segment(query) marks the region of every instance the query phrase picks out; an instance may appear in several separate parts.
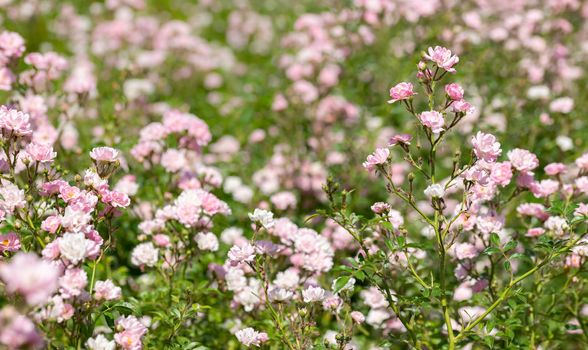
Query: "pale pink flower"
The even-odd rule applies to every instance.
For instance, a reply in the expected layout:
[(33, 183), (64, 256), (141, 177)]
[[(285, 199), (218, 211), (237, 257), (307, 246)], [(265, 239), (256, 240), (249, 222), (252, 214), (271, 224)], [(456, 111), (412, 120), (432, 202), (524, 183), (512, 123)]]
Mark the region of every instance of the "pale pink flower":
[(356, 324), (362, 324), (364, 321), (365, 323), (365, 318), (364, 314), (358, 311), (352, 311), (350, 314), (351, 317)]
[(409, 99), (416, 94), (413, 90), (413, 84), (405, 82), (401, 82), (390, 89), (390, 94), (391, 100), (388, 101), (388, 103), (393, 103), (398, 101), (405, 100)]
[(117, 286), (110, 280), (106, 280), (104, 281), (96, 281), (94, 288), (94, 298), (97, 300), (108, 300), (106, 301), (121, 299), (121, 288)]
[(382, 214), (388, 212), (391, 208), (390, 204), (383, 202), (376, 202), (371, 206), (371, 210), (375, 213), (378, 214)]
[(588, 194), (588, 176), (584, 176), (580, 177), (575, 180), (575, 184), (578, 190), (584, 194)]
[(175, 149), (169, 149), (161, 155), (161, 164), (167, 171), (172, 173), (177, 172), (183, 169), (187, 166), (188, 162), (183, 151)]
[(513, 167), (514, 168), (522, 172), (526, 172), (530, 171), (534, 169), (539, 165), (539, 161), (536, 155), (527, 150), (523, 149), (517, 149), (512, 150), (507, 153), (507, 157), (508, 157)]
[(252, 328), (246, 328), (236, 332), (235, 335), (238, 341), (242, 344), (247, 347), (256, 346), (254, 347), (258, 347), (269, 339), (266, 333), (257, 331)]
[(25, 150), (27, 154), (27, 157), (33, 161), (41, 163), (48, 163), (53, 161), (57, 154), (57, 153), (53, 151), (53, 146), (46, 144), (41, 144), (33, 142), (26, 146)]
[(574, 214), (575, 216), (582, 217), (588, 217), (588, 204), (584, 203), (579, 203), (578, 207), (575, 209)]
[(256, 208), (253, 213), (248, 213), (249, 218), (253, 223), (258, 224), (266, 229), (271, 229), (274, 225), (273, 213), (270, 211), (265, 210), (257, 208)]
[(289, 191), (282, 191), (284, 192), (279, 192), (271, 196), (270, 200), (275, 207), (279, 210), (286, 210), (290, 207), (292, 209), (296, 207), (297, 201), (296, 197), (294, 193)]
[(492, 167), (490, 175), (490, 179), (495, 183), (502, 186), (507, 186), (510, 182), (512, 178), (513, 174), (512, 169), (510, 162), (498, 162), (492, 164)]
[(12, 85), (16, 80), (16, 78), (12, 71), (5, 67), (0, 67), (0, 90), (5, 91), (11, 91), (12, 89)]
[(541, 235), (545, 232), (545, 229), (538, 227), (534, 228), (529, 228), (526, 234), (527, 237), (537, 237)]
[(575, 164), (580, 168), (584, 170), (588, 170), (588, 153), (584, 153), (584, 154), (575, 160)]
[(323, 288), (310, 286), (309, 287), (302, 291), (302, 293), (303, 299), (305, 303), (320, 302), (325, 298), (325, 291)]
[(131, 316), (120, 316), (115, 322), (117, 332), (114, 336), (114, 339), (118, 345), (120, 345), (123, 350), (142, 350), (142, 343), (141, 341), (143, 337), (147, 332), (147, 328), (134, 316), (130, 315)]
[(81, 191), (78, 187), (65, 184), (59, 188), (59, 197), (65, 201), (65, 202), (70, 203), (74, 201), (79, 198), (82, 192)]
[(544, 170), (547, 175), (552, 176), (558, 175), (565, 172), (566, 170), (566, 165), (561, 163), (550, 163), (544, 167)]
[(531, 190), (535, 196), (535, 197), (540, 198), (544, 198), (549, 196), (557, 192), (559, 188), (559, 182), (554, 180), (547, 179), (542, 181), (536, 182), (531, 186)]
[(409, 134), (398, 134), (400, 135), (395, 135), (389, 139), (389, 146), (393, 146), (397, 144), (406, 145), (410, 145), (410, 140), (411, 142), (412, 136)]
[(549, 106), (551, 112), (566, 114), (570, 113), (573, 109), (574, 105), (574, 101), (572, 98), (568, 97), (561, 97), (552, 101)]
[(141, 267), (146, 266), (153, 267), (157, 262), (159, 258), (159, 250), (155, 248), (151, 242), (147, 242), (137, 245), (133, 250), (131, 256), (131, 262), (133, 265)]
[(445, 193), (445, 187), (439, 184), (431, 184), (424, 190), (424, 194), (429, 198), (442, 198)]
[(7, 64), (11, 60), (15, 58), (21, 57), (25, 50), (25, 44), (24, 40), (20, 34), (14, 32), (4, 31), (0, 35), (0, 64)]
[(464, 89), (459, 85), (455, 83), (451, 83), (445, 86), (445, 91), (447, 95), (451, 100), (455, 101), (459, 101), (463, 99), (464, 93)]
[(285, 95), (279, 94), (274, 97), (274, 99), (272, 105), (272, 110), (278, 112), (285, 110), (288, 106), (288, 102), (284, 96)]
[(162, 234), (157, 234), (153, 236), (153, 241), (156, 246), (161, 247), (169, 247), (171, 243), (171, 241), (168, 235)]
[(44, 348), (43, 339), (40, 333), (33, 322), (29, 318), (19, 313), (13, 306), (5, 306), (0, 312), (0, 344), (2, 344), (11, 350), (18, 349), (40, 349)]
[(241, 263), (252, 262), (255, 258), (256, 251), (254, 246), (248, 243), (241, 246), (236, 245), (231, 248), (228, 253), (228, 257), (232, 266), (236, 266)]
[(497, 141), (495, 135), (483, 133), (478, 131), (476, 135), (471, 140), (474, 150), (474, 152), (477, 158), (489, 162), (495, 162), (502, 152), (500, 143)]
[(86, 286), (87, 286), (88, 280), (86, 272), (80, 268), (74, 268), (72, 269), (67, 269), (64, 274), (59, 280), (60, 290), (61, 295), (65, 298), (69, 298), (74, 297), (80, 295)]
[(10, 262), (0, 263), (0, 277), (5, 284), (6, 291), (11, 294), (17, 293), (21, 294), (29, 305), (39, 305), (45, 303), (53, 293), (57, 290), (58, 284), (59, 270), (53, 265), (41, 259), (36, 255), (32, 253), (17, 253)]
[(61, 224), (61, 222), (60, 217), (56, 215), (54, 215), (47, 217), (41, 224), (41, 229), (47, 232), (51, 233), (55, 233)]
[(340, 309), (343, 304), (343, 300), (337, 295), (330, 295), (326, 297), (325, 297), (322, 303), (323, 308), (327, 310), (332, 310), (336, 311), (340, 310)]
[(119, 151), (113, 148), (109, 147), (97, 147), (92, 149), (90, 153), (90, 157), (94, 160), (98, 162), (116, 162), (119, 156)]
[(372, 154), (368, 156), (366, 160), (363, 164), (363, 167), (369, 171), (373, 170), (376, 166), (377, 165), (386, 163), (389, 155), (391, 151), (387, 148), (377, 148)]
[(129, 206), (131, 201), (128, 195), (124, 193), (116, 191), (108, 191), (104, 196), (103, 194), (102, 201), (105, 203), (109, 203), (112, 207), (119, 208), (124, 208)]
[(17, 234), (13, 232), (9, 232), (5, 234), (0, 234), (0, 253), (2, 253), (6, 251), (10, 252), (14, 252), (19, 250), (21, 246), (20, 241), (20, 240)]
[(530, 171), (524, 171), (519, 174), (516, 180), (517, 187), (518, 186), (524, 188), (529, 188), (529, 189), (533, 186), (535, 182), (534, 173)]
[(195, 240), (200, 250), (213, 251), (217, 251), (219, 247), (219, 243), (217, 238), (216, 235), (210, 232), (201, 232), (196, 235)]
[(423, 57), (435, 63), (438, 67), (443, 69), (453, 74), (456, 70), (453, 68), (459, 61), (458, 55), (452, 55), (452, 53), (449, 49), (438, 46), (433, 47), (435, 48), (429, 47), (427, 53)]
[(459, 112), (469, 114), (474, 113), (475, 109), (470, 103), (462, 99), (463, 100), (454, 101), (451, 105), (453, 111), (455, 112)]
[(517, 211), (520, 215), (527, 216), (531, 216), (536, 217), (541, 220), (546, 220), (549, 216), (544, 206), (538, 203), (523, 203), (517, 207)]
[(544, 227), (548, 230), (554, 233), (558, 236), (562, 236), (565, 232), (565, 231), (569, 229), (569, 224), (568, 224), (566, 219), (562, 217), (558, 216), (550, 216), (544, 223)]
[(111, 341), (107, 339), (104, 335), (100, 334), (99, 334), (93, 338), (89, 338), (86, 342), (86, 345), (89, 350), (115, 350), (116, 345), (114, 341)]
[(25, 198), (24, 191), (20, 189), (12, 183), (7, 181), (2, 181), (0, 187), (0, 209), (7, 213), (13, 213), (16, 208), (23, 208), (26, 204)]
[(455, 257), (460, 260), (467, 259), (472, 259), (478, 256), (479, 252), (477, 248), (472, 244), (468, 243), (456, 243), (453, 248), (454, 250)]
[(437, 134), (444, 130), (443, 125), (444, 127), (444, 119), (442, 114), (436, 111), (426, 111), (419, 114), (419, 119), (424, 126), (430, 128), (433, 133)]
[(23, 136), (30, 135), (32, 131), (29, 114), (19, 111), (15, 109), (9, 109), (5, 106), (0, 106), (0, 126), (3, 130), (4, 136), (12, 135), (17, 136)]

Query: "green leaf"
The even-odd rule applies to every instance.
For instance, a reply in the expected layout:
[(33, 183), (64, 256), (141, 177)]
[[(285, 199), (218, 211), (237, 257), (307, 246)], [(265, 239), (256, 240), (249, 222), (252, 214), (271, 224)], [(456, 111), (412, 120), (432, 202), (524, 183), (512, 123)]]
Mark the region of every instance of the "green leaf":
[(350, 276), (342, 276), (344, 277), (339, 277), (335, 282), (335, 288), (334, 292), (337, 293), (349, 282), (350, 278)]
[(499, 248), (493, 247), (488, 247), (481, 253), (489, 256), (494, 254), (499, 253), (501, 252)]
[(515, 248), (518, 244), (519, 243), (513, 240), (514, 241), (509, 241), (504, 247), (504, 251), (507, 252)]
[(500, 238), (498, 234), (496, 233), (492, 233), (490, 237), (490, 241), (492, 245), (496, 247), (500, 246)]

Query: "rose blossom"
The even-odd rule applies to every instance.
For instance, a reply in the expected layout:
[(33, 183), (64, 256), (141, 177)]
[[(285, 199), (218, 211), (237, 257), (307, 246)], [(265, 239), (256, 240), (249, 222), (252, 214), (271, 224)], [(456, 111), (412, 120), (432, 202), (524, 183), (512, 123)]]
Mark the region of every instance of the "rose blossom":
[(114, 336), (114, 340), (125, 350), (142, 350), (142, 345), (141, 340), (147, 332), (147, 328), (134, 316), (120, 316), (115, 323), (117, 332)]
[(92, 149), (90, 153), (90, 157), (94, 160), (100, 162), (115, 162), (118, 158), (119, 154), (118, 150), (115, 149), (110, 147), (97, 147)]
[(452, 83), (445, 86), (445, 91), (447, 95), (451, 100), (456, 101), (462, 100), (464, 95), (464, 89), (459, 85), (455, 83)]
[(319, 302), (323, 300), (325, 296), (325, 291), (323, 288), (310, 286), (308, 288), (302, 291), (303, 299), (305, 303)]
[(110, 280), (103, 281), (96, 281), (94, 288), (94, 293), (95, 291), (94, 298), (97, 300), (115, 300), (121, 298), (121, 288), (117, 286)]
[(471, 140), (474, 150), (474, 152), (477, 158), (489, 162), (494, 162), (502, 152), (500, 143), (497, 141), (495, 135), (483, 133), (478, 131), (476, 135)]
[(405, 82), (401, 82), (390, 89), (390, 94), (391, 100), (388, 101), (388, 103), (392, 103), (403, 100), (407, 100), (416, 94), (413, 90), (413, 84)]
[(429, 47), (427, 53), (423, 57), (435, 63), (438, 67), (443, 69), (448, 72), (453, 73), (457, 71), (453, 68), (459, 61), (459, 57), (456, 55), (452, 55), (452, 53), (449, 49), (438, 46), (433, 47), (435, 48)]
[(439, 184), (430, 184), (424, 191), (424, 193), (427, 197), (432, 198), (441, 198), (445, 195), (445, 190), (443, 186)]
[(131, 263), (136, 266), (140, 267), (145, 266), (154, 267), (158, 260), (159, 252), (154, 246), (152, 242), (148, 242), (137, 245), (133, 250), (131, 256)]
[(444, 130), (443, 125), (444, 127), (444, 122), (443, 115), (436, 111), (426, 111), (419, 114), (419, 119), (424, 126), (430, 128), (433, 133), (437, 134)]
[(363, 167), (369, 171), (373, 170), (376, 165), (387, 163), (386, 162), (391, 151), (387, 148), (378, 148), (370, 155), (368, 155), (367, 160), (363, 163)]
[(355, 323), (360, 324), (364, 322), (365, 322), (365, 317), (362, 312), (356, 311), (352, 311), (350, 314), (351, 317)]
[(530, 171), (534, 169), (539, 165), (539, 161), (536, 155), (527, 150), (523, 149), (517, 149), (512, 150), (507, 153), (507, 157), (508, 157), (513, 167), (518, 170), (522, 172)]
[(33, 142), (27, 145), (25, 149), (28, 157), (33, 161), (41, 163), (48, 163), (53, 161), (57, 154), (57, 153), (53, 151), (53, 146), (45, 144), (41, 144)]
[(247, 347), (255, 346), (258, 347), (264, 342), (268, 341), (268, 337), (266, 333), (256, 331), (252, 328), (246, 328), (236, 332), (235, 335), (240, 343)]
[(551, 163), (547, 165), (544, 168), (545, 173), (550, 176), (554, 176), (565, 172), (566, 170), (566, 165), (565, 165), (561, 163)]
[(16, 293), (22, 294), (29, 305), (38, 305), (46, 302), (51, 295), (55, 292), (58, 286), (58, 281), (59, 273), (58, 269), (48, 262), (41, 259), (32, 253), (19, 253), (14, 256), (10, 262), (0, 263), (0, 279), (4, 280), (6, 291), (11, 294)]
[(14, 252), (19, 250), (21, 246), (20, 241), (20, 240), (17, 234), (13, 232), (8, 232), (10, 233), (2, 234), (0, 236), (0, 253), (2, 253), (6, 251), (10, 252)]

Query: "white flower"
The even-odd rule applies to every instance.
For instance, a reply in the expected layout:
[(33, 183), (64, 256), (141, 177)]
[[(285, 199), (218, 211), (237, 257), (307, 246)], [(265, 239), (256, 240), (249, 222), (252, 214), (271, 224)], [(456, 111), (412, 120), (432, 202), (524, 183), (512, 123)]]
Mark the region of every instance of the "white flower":
[(254, 346), (259, 347), (261, 343), (262, 343), (268, 340), (267, 334), (263, 332), (258, 332), (253, 329), (249, 327), (236, 332), (235, 336), (236, 336), (239, 342), (247, 347)]
[(114, 341), (110, 341), (105, 337), (101, 333), (94, 338), (90, 338), (86, 341), (86, 345), (88, 349), (93, 350), (115, 350), (115, 343)]
[(478, 256), (479, 252), (477, 248), (472, 244), (468, 243), (458, 243), (454, 245), (454, 254), (459, 260), (468, 259), (472, 259)]
[(554, 232), (557, 236), (562, 236), (569, 227), (569, 226), (565, 218), (558, 216), (552, 216), (547, 219), (544, 224), (544, 227), (550, 231)]
[(574, 148), (573, 140), (570, 138), (566, 136), (560, 135), (561, 136), (557, 136), (555, 142), (559, 148), (563, 151), (568, 151)]
[(373, 309), (371, 310), (370, 310), (366, 318), (366, 322), (373, 327), (377, 328), (381, 328), (384, 321), (391, 317), (390, 313), (384, 309)]
[(248, 243), (246, 243), (240, 247), (236, 245), (231, 248), (228, 253), (228, 257), (231, 263), (231, 265), (235, 266), (242, 262), (250, 262), (254, 260), (255, 256), (255, 247)]
[(311, 286), (302, 292), (303, 298), (305, 303), (319, 302), (323, 300), (325, 296), (325, 290), (319, 287), (313, 287)]
[(15, 185), (7, 181), (3, 181), (0, 187), (0, 209), (12, 213), (16, 208), (20, 208), (24, 207), (26, 203), (25, 199), (25, 195), (24, 191), (20, 189)]
[(220, 237), (223, 242), (229, 245), (232, 245), (243, 238), (243, 231), (241, 228), (235, 227), (229, 227), (222, 232)]
[(137, 245), (134, 249), (132, 253), (131, 260), (132, 264), (137, 266), (141, 266), (145, 265), (151, 267), (152, 267), (157, 263), (159, 251), (154, 247), (152, 242), (148, 242)]
[(91, 242), (87, 239), (83, 233), (65, 233), (59, 240), (59, 249), (62, 256), (68, 259), (71, 263), (76, 264), (83, 260), (86, 256), (87, 252)]
[(97, 281), (94, 288), (95, 293), (94, 297), (98, 300), (115, 300), (121, 298), (121, 288), (117, 286), (110, 280), (106, 280), (104, 281)]
[(286, 301), (291, 299), (293, 295), (293, 292), (289, 290), (282, 288), (275, 288), (269, 293), (270, 295), (270, 299), (276, 301)]
[(250, 219), (252, 222), (261, 224), (264, 228), (268, 229), (274, 226), (274, 223), (273, 214), (271, 211), (267, 211), (262, 209), (256, 208), (253, 213), (249, 213), (248, 215)]
[(217, 237), (212, 233), (208, 232), (206, 233), (198, 233), (195, 238), (196, 241), (199, 249), (202, 250), (217, 251), (219, 247), (219, 243)]
[(429, 186), (424, 190), (424, 194), (430, 198), (440, 198), (444, 197), (445, 191), (442, 185), (438, 184), (433, 184)]

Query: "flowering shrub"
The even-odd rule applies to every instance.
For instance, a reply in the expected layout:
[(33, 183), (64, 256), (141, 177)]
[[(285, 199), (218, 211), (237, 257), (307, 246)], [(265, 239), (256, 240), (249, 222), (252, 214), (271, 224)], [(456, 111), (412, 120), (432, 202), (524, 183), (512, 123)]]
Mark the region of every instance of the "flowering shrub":
[(242, 349), (579, 349), (588, 346), (588, 299), (586, 278), (588, 201), (587, 95), (585, 65), (588, 43), (588, 4), (581, 1), (443, 1), (357, 0), (349, 3), (264, 1), (176, 1), (111, 0), (91, 2), (39, 0), (0, 1), (0, 349)]

